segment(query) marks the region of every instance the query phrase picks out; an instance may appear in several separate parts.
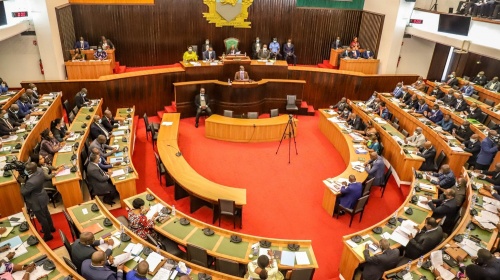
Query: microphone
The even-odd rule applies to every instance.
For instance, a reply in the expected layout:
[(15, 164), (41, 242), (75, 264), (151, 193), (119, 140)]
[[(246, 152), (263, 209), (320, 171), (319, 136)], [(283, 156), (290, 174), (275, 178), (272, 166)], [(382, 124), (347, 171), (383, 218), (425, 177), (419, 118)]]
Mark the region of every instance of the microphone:
[(179, 150), (173, 146), (172, 146), (168, 144), (167, 145), (167, 146), (172, 148), (176, 150), (177, 152), (174, 154), (178, 157), (182, 156), (182, 153), (179, 151), (181, 150)]

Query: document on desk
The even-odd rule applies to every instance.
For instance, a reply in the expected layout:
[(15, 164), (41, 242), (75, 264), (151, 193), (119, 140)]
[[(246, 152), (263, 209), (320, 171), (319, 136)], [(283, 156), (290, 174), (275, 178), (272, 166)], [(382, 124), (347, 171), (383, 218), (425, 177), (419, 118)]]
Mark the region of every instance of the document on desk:
[(120, 254), (114, 257), (113, 266), (116, 267), (121, 264), (123, 264), (127, 262), (132, 259), (133, 259), (133, 255), (132, 257), (131, 253), (126, 252), (121, 254)]
[(474, 218), (481, 226), (482, 227), (488, 230), (492, 230), (496, 229), (496, 226), (493, 224), (487, 219), (480, 216), (475, 216)]
[(162, 122), (162, 125), (165, 126), (172, 126), (173, 124), (173, 122)]
[(165, 207), (162, 204), (158, 203), (159, 204), (152, 205), (146, 215), (146, 216), (148, 219), (152, 219), (152, 217), (162, 209)]
[(171, 271), (164, 268), (160, 268), (153, 278), (151, 279), (154, 280), (161, 280), (168, 279), (170, 277)]
[[(495, 205), (487, 203), (483, 203), (483, 206), (484, 210), (494, 213), (498, 213), (498, 207)], [(486, 201), (486, 197), (483, 197), (483, 200)]]
[(334, 123), (345, 123), (346, 121), (342, 119), (340, 119), (337, 117), (330, 117), (332, 118), (328, 118), (328, 120)]
[(296, 252), (295, 255), (296, 261), (298, 266), (299, 265), (310, 265), (310, 261), (306, 252)]
[(125, 131), (123, 130), (117, 130), (119, 131), (114, 131), (112, 132), (113, 136), (121, 136), (125, 134)]
[(17, 226), (26, 221), (26, 220), (22, 212), (20, 212), (7, 217), (9, 218), (8, 219), (12, 227), (13, 225), (13, 227)]
[(119, 239), (113, 236), (111, 237), (110, 237), (113, 241), (114, 243), (111, 247), (107, 242), (103, 242), (105, 243), (99, 245), (98, 248), (105, 252), (107, 249), (111, 249), (112, 250), (117, 247), (120, 246), (121, 242)]
[(459, 246), (472, 257), (477, 257), (477, 253), (479, 249), (482, 249), (476, 243), (468, 239), (464, 239), (461, 243), (458, 243)]
[(493, 206), (500, 207), (500, 201), (498, 201), (494, 199), (484, 196), (483, 197), (483, 206), (486, 204), (484, 203), (489, 204)]
[[(39, 265), (41, 266), (36, 266), (34, 270), (29, 275), (29, 279), (31, 280), (42, 279), (46, 279), (43, 277), (47, 275), (53, 270), (48, 271), (43, 268), (43, 265)], [(12, 278), (15, 280), (20, 280), (24, 279), (25, 271), (21, 270), (12, 273)]]
[(156, 269), (159, 264), (163, 261), (163, 256), (162, 256), (155, 252), (151, 252), (146, 259), (146, 261), (149, 265), (149, 271), (152, 272)]
[(3, 143), (15, 141), (18, 139), (18, 135), (12, 135), (7, 138), (3, 139), (2, 140)]
[(0, 259), (2, 259), (6, 257), (10, 252), (15, 252), (15, 254), (14, 258), (15, 258), (22, 255), (27, 253), (29, 251), (27, 251), (25, 243), (21, 240), (20, 236), (16, 236), (12, 238), (7, 240), (0, 243), (0, 247), (1, 247), (7, 244), (10, 244), (10, 249), (4, 252), (0, 253)]
[(69, 175), (71, 172), (70, 168), (66, 168), (62, 170), (55, 175), (57, 177), (62, 176)]
[(495, 224), (495, 225), (498, 224), (500, 218), (495, 214), (488, 211), (481, 211), (481, 217)]
[(292, 266), (292, 268), (295, 264), (295, 254), (294, 252), (286, 251), (282, 251), (281, 261), (281, 265)]
[(464, 150), (460, 147), (451, 147), (451, 150), (457, 152), (464, 152)]
[(420, 183), (420, 188), (431, 191), (434, 191), (434, 186), (428, 184), (422, 183)]
[(66, 145), (58, 151), (61, 153), (67, 152), (71, 152), (73, 148), (73, 145)]
[(417, 201), (417, 206), (418, 206), (425, 209), (430, 210), (431, 210), (431, 209), (427, 203), (426, 201), (425, 203), (420, 201), (418, 203)]
[(111, 177), (115, 177), (123, 175), (125, 175), (125, 173), (124, 169), (116, 169), (118, 170), (113, 170), (111, 176)]
[(392, 234), (391, 233), (390, 239), (404, 246), (406, 246), (407, 245), (409, 241), (409, 237), (407, 233), (399, 227), (397, 227)]

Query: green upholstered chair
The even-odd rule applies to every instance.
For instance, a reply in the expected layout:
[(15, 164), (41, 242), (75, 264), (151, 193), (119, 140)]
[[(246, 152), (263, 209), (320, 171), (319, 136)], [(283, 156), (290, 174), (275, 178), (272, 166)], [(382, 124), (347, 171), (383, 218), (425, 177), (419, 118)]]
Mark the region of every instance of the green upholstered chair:
[(238, 46), (239, 42), (239, 39), (235, 38), (227, 38), (224, 40), (225, 52), (227, 53), (231, 47), (233, 44), (237, 50), (239, 50)]

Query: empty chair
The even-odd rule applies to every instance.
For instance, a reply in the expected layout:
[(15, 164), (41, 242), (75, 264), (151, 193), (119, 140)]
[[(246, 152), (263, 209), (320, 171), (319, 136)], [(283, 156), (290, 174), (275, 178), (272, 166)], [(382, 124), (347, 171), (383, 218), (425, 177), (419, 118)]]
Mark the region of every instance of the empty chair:
[(248, 112), (248, 119), (257, 119), (258, 117), (258, 112)]
[(481, 112), (480, 115), (480, 117), (476, 120), (483, 124), (485, 123), (488, 116), (485, 112)]
[(394, 117), (392, 122), (396, 124), (399, 124), (399, 119), (396, 117)]
[(71, 111), (70, 105), (68, 100), (66, 99), (63, 103), (63, 105), (67, 115), (69, 115), (69, 114)]
[(435, 160), (433, 171), (437, 172), (446, 158), (446, 154), (445, 153), (443, 149)]
[(226, 259), (221, 258), (217, 258), (216, 261), (216, 270), (223, 273), (239, 277), (243, 277), (245, 269), (245, 268), (241, 266), (238, 262), (236, 262)]
[(279, 116), (279, 109), (271, 109), (270, 112), (270, 117), (275, 117)]
[(486, 99), (482, 102), (492, 107), (494, 107), (495, 103), (494, 101), (489, 99)]
[(78, 114), (79, 110), (79, 109), (76, 105), (72, 110), (72, 111), (76, 116)]
[(76, 272), (78, 272), (76, 267), (74, 263), (69, 259), (63, 256), (63, 259), (66, 264), (67, 265), (73, 270)]
[(398, 123), (390, 123), (395, 129), (399, 130), (400, 126)]
[(68, 115), (68, 119), (69, 123), (72, 123), (75, 117), (75, 114), (72, 112), (71, 111)]
[[(366, 195), (359, 198), (355, 205), (353, 209), (346, 208), (339, 204), (339, 210), (337, 213), (336, 218), (338, 219), (339, 214), (340, 210), (342, 210), (346, 213), (347, 213), (351, 216), (349, 226), (350, 228), (353, 220), (353, 217), (358, 213), (360, 213), (360, 217), (359, 222), (361, 221), (365, 206), (368, 200), (369, 196), (370, 195)], [(299, 279), (304, 279), (302, 278), (296, 278)]]
[(231, 117), (232, 119), (233, 115), (233, 111), (229, 110), (224, 110), (224, 116), (227, 117)]
[(176, 243), (167, 238), (163, 238), (162, 240), (157, 240), (150, 235), (148, 233), (147, 238), (148, 242), (155, 246), (157, 248), (159, 248), (168, 252), (171, 254), (176, 256), (182, 259), (186, 259), (186, 254), (182, 251), (181, 251)]
[(473, 94), (472, 93), (471, 98), (478, 100), (479, 100), (479, 95), (477, 94)]
[(192, 244), (188, 243), (187, 246), (187, 261), (207, 268), (211, 267), (212, 261), (213, 263), (213, 258), (209, 256), (208, 255), (206, 250), (202, 248)]
[(383, 197), (385, 190), (387, 184), (389, 179), (392, 174), (392, 168), (389, 168), (387, 172), (385, 173), (384, 177), (384, 181), (382, 182), (383, 183), (374, 187), (380, 187), (382, 192), (381, 195), (381, 197)]
[(370, 190), (373, 184), (373, 182), (375, 179), (376, 178), (372, 178), (368, 180), (363, 183), (363, 187), (362, 196), (365, 196), (370, 194)]
[(63, 213), (68, 223), (68, 227), (69, 226), (73, 241), (74, 241), (80, 237), (80, 232), (74, 223), (74, 222), (65, 209), (63, 209)]
[(410, 136), (409, 135), (409, 133), (404, 129), (400, 132), (406, 137)]
[[(162, 162), (161, 161), (159, 156), (157, 152), (155, 150), (154, 153), (156, 162), (157, 170), (157, 175), (160, 181), (160, 186), (162, 182), (162, 176), (165, 176), (165, 179), (167, 174), (166, 169)], [(167, 185), (168, 187), (168, 184)]]
[(150, 124), (150, 128), (152, 135), (152, 144), (153, 150), (155, 150), (156, 142), (157, 144), (158, 134), (158, 129), (153, 126), (153, 124)]
[[(143, 118), (145, 124), (146, 132), (146, 136), (148, 140), (148, 134), (151, 134), (151, 127), (149, 122), (148, 117), (146, 113), (144, 113)], [(153, 123), (152, 121), (151, 125), (157, 130), (159, 129), (159, 123)]]
[(496, 129), (498, 125), (498, 124), (493, 121), (494, 120), (490, 120), (490, 121), (487, 126), (489, 129)]
[(382, 142), (379, 142), (380, 147), (378, 153), (378, 155), (382, 155), (385, 147), (384, 146)]
[[(232, 216), (233, 220), (233, 228), (235, 228), (236, 222), (236, 217), (238, 214), (238, 210), (237, 210), (235, 205), (235, 201), (231, 200), (219, 199), (218, 202), (218, 208), (219, 228), (221, 222), (222, 216)], [(240, 217), (240, 228), (242, 228), (242, 217)], [(214, 222), (215, 224), (215, 219)]]
[(312, 280), (315, 270), (314, 268), (297, 268), (292, 270), (290, 280)]
[(296, 104), (296, 95), (287, 95), (286, 111), (290, 113), (290, 112), (297, 113), (299, 109), (298, 110), (298, 106)]
[(71, 244), (64, 233), (61, 229), (59, 229), (59, 233), (64, 246), (66, 248), (69, 255), (70, 257), (72, 251)]
[(122, 215), (119, 216), (115, 218), (120, 222), (120, 225), (121, 223), (124, 227), (128, 228), (129, 226), (129, 222), (128, 218)]

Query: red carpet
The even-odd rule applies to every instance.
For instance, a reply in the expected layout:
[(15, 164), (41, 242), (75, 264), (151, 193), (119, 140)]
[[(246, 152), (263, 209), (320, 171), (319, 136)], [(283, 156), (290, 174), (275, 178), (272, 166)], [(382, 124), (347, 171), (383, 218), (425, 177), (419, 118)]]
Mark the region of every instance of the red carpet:
[(174, 63), (176, 64), (166, 65), (151, 66), (141, 67), (126, 67), (125, 73), (126, 72), (131, 72), (140, 71), (157, 69), (170, 68), (177, 67), (181, 67), (181, 64), (179, 63)]
[[(277, 155), (278, 142), (270, 143), (234, 143), (211, 140), (204, 137), (204, 123), (203, 118), (198, 129), (194, 127), (194, 118), (180, 120), (179, 145), (184, 157), (199, 173), (209, 179), (224, 185), (247, 189), (247, 204), (244, 209), (243, 229), (235, 229), (243, 233), (273, 238), (298, 239), (311, 239), (319, 267), (315, 274), (315, 279), (337, 279), (342, 247), (341, 236), (364, 229), (390, 215), (403, 202), (403, 196), (392, 178), (382, 199), (378, 188), (373, 191), (362, 221), (358, 223), (358, 216), (354, 219), (352, 227), (348, 228), (349, 217), (344, 216), (337, 220), (329, 216), (321, 206), (324, 187), (321, 180), (339, 174), (346, 168), (339, 154), (318, 129), (319, 117), (300, 116), (297, 132), (297, 149), (299, 154), (295, 155), (293, 141), (291, 148), (291, 164), (288, 164), (288, 140), (284, 140)], [(176, 206), (182, 212), (189, 213), (189, 202), (187, 198), (177, 201), (173, 200), (173, 188), (159, 185), (151, 142), (146, 141), (143, 122), (139, 122), (133, 162), (140, 175), (136, 190), (141, 193), (146, 187), (150, 188), (165, 201)], [(195, 219), (210, 223), (212, 214), (208, 208), (203, 208), (192, 214)], [(231, 221), (223, 219), (222, 228), (232, 229)], [(113, 210), (113, 215), (121, 215), (125, 213), (124, 209)], [(50, 246), (61, 245), (60, 241), (50, 241)], [(54, 220), (63, 220), (62, 216), (56, 215)], [(67, 229), (65, 222), (56, 224)], [(149, 121), (160, 121), (155, 117)]]

